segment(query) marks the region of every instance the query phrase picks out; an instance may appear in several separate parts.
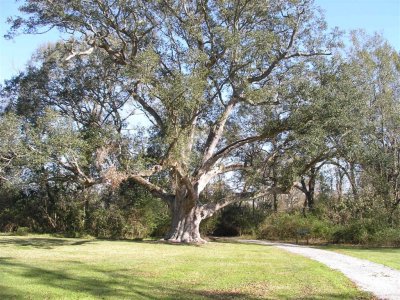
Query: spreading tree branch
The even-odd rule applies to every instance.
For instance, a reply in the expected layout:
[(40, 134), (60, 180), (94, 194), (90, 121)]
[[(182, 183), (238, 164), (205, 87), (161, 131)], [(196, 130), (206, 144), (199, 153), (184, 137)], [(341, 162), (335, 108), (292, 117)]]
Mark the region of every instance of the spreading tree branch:
[(134, 99), (136, 101), (141, 105), (143, 109), (153, 117), (156, 123), (161, 130), (164, 130), (164, 123), (162, 119), (159, 114), (155, 111), (155, 109), (150, 106), (143, 98), (138, 95), (137, 90), (137, 85), (139, 84), (138, 82), (134, 90), (128, 90), (129, 93)]
[(131, 176), (127, 177), (131, 179), (140, 185), (144, 187), (154, 196), (160, 198), (168, 203), (172, 203), (175, 197), (174, 195), (169, 193), (160, 187), (152, 183), (144, 178), (140, 176), (134, 175), (129, 175)]
[(205, 144), (205, 149), (203, 155), (202, 163), (204, 164), (212, 155), (218, 143), (222, 136), (225, 126), (226, 122), (238, 100), (236, 98), (232, 98), (226, 106), (224, 110), (219, 117), (210, 130), (208, 137)]
[(203, 219), (210, 217), (217, 211), (227, 206), (236, 202), (244, 201), (248, 201), (250, 200), (259, 198), (268, 194), (269, 193), (263, 192), (242, 192), (240, 193), (236, 193), (232, 195), (226, 197), (222, 202), (210, 203), (204, 204), (201, 208), (201, 214)]

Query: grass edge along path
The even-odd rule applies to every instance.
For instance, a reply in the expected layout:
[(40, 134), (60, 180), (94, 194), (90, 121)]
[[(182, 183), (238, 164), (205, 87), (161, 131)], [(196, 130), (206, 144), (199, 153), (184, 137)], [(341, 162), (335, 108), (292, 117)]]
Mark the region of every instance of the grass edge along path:
[(384, 265), (391, 268), (395, 270), (400, 270), (400, 248), (387, 248), (365, 247), (356, 246), (340, 245), (329, 245), (327, 246), (319, 246), (318, 249), (328, 250), (347, 255), (367, 260)]

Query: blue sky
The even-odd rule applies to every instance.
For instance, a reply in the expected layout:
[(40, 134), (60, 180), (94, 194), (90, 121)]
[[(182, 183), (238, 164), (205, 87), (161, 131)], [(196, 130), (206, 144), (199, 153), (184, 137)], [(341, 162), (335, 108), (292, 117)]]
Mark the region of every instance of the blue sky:
[[(364, 28), (366, 32), (371, 34), (375, 32), (380, 33), (400, 52), (400, 0), (315, 0), (316, 4), (324, 10), (329, 27), (333, 27), (337, 26), (342, 29), (348, 31), (353, 29)], [(0, 83), (18, 73), (18, 71), (23, 70), (25, 65), (28, 61), (33, 53), (41, 44), (59, 39), (59, 34), (55, 31), (41, 35), (28, 35), (18, 36), (12, 41), (2, 38), (10, 25), (6, 24), (7, 17), (18, 14), (17, 5), (14, 0), (0, 0)]]

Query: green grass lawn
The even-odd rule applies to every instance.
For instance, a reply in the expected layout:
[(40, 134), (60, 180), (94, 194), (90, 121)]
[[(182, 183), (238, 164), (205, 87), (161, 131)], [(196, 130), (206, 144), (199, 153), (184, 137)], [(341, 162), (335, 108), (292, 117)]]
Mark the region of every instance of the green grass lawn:
[(36, 236), (19, 237), (9, 236), (0, 236), (0, 299), (233, 299), (371, 299), (369, 295), (358, 291), (351, 282), (340, 273), (329, 269), (321, 264), (293, 254), (268, 246), (227, 243), (209, 243), (203, 246), (173, 245), (154, 242), (112, 241), (82, 239), (71, 239)]
[(351, 246), (330, 245), (326, 247), (321, 247), (321, 249), (332, 250), (340, 253), (345, 254), (364, 259), (374, 262), (382, 264), (392, 268), (400, 270), (400, 248), (363, 248)]

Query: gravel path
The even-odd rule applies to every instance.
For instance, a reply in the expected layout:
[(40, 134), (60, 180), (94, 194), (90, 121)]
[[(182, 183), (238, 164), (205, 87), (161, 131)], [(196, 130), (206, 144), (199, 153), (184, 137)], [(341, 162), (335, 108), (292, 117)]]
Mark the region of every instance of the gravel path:
[(273, 246), (297, 254), (299, 254), (322, 263), (333, 269), (340, 271), (356, 284), (361, 289), (372, 293), (380, 299), (400, 300), (400, 271), (392, 269), (383, 265), (371, 262), (367, 260), (357, 258), (341, 254), (335, 252), (291, 244), (277, 243), (255, 240), (239, 240), (242, 242)]

